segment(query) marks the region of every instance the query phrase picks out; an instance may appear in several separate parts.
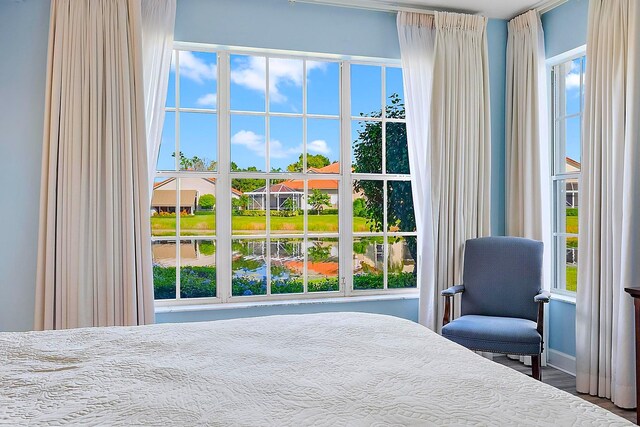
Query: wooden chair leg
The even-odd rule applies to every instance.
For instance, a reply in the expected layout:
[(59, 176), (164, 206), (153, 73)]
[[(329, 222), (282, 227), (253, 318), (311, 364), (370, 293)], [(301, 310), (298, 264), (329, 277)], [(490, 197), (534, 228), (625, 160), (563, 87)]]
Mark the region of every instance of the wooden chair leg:
[(532, 368), (532, 377), (537, 380), (542, 381), (541, 368), (541, 362), (540, 355), (534, 355), (536, 356), (531, 356)]

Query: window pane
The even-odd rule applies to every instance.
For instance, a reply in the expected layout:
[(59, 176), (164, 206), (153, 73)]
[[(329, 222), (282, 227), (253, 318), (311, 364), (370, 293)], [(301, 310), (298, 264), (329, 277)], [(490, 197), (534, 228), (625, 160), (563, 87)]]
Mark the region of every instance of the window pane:
[(209, 240), (182, 240), (180, 246), (180, 298), (193, 298), (216, 297), (216, 258), (215, 241)]
[(556, 238), (557, 251), (556, 268), (557, 272), (556, 285), (558, 289), (572, 292), (576, 292), (577, 288), (578, 249), (578, 237), (568, 237), (560, 236)]
[(180, 101), (180, 108), (198, 108), (215, 109), (217, 106), (217, 54), (208, 52), (201, 52), (179, 51)]
[(175, 178), (171, 178), (163, 179), (159, 178), (155, 184), (152, 194), (151, 209), (151, 234), (154, 236), (176, 236), (176, 217), (177, 195), (177, 183)]
[(569, 115), (579, 113), (581, 109), (581, 62), (582, 62), (581, 58), (577, 58), (564, 64), (565, 96), (566, 114)]
[(288, 234), (302, 234), (304, 231), (304, 216), (303, 212), (304, 204), (304, 181), (300, 179), (283, 181), (281, 180), (271, 180), (269, 189), (270, 229), (273, 233)]
[(264, 172), (266, 169), (266, 148), (265, 117), (238, 115), (231, 115), (231, 171), (257, 171)]
[(264, 57), (240, 55), (230, 55), (230, 106), (232, 110), (243, 111), (255, 111), (262, 112), (266, 111), (265, 106), (266, 94), (266, 60)]
[(267, 287), (266, 240), (261, 239), (257, 240), (232, 240), (232, 296), (266, 295), (267, 291)]
[(389, 237), (388, 248), (389, 253), (387, 270), (388, 272), (388, 289), (399, 288), (413, 288), (417, 287), (417, 271), (416, 267), (417, 251), (417, 237)]
[(269, 58), (269, 95), (270, 111), (275, 112), (298, 113), (302, 113), (303, 71), (303, 61), (295, 59)]
[(339, 115), (340, 106), (339, 97), (339, 64), (336, 62), (307, 61), (307, 114)]
[(377, 121), (352, 121), (352, 164), (354, 173), (382, 173), (382, 123)]
[(565, 172), (573, 172), (580, 171), (581, 147), (581, 117), (572, 117), (565, 120), (564, 132), (565, 132), (564, 138), (566, 146), (565, 147), (566, 152), (565, 167)]
[(384, 289), (384, 237), (370, 237), (354, 238), (353, 245), (353, 288), (357, 290), (368, 289)]
[(270, 167), (272, 172), (286, 172), (290, 169), (295, 168), (303, 153), (303, 118), (281, 117), (270, 117), (270, 140), (269, 147)]
[[(338, 120), (318, 119), (307, 119), (307, 170), (314, 173), (331, 173), (340, 174), (340, 169), (339, 163), (340, 159), (340, 124)], [(302, 165), (297, 164), (289, 170), (293, 172), (298, 172), (302, 171)]]
[(309, 179), (307, 193), (308, 227), (310, 233), (338, 233), (339, 229), (339, 180), (331, 180)]
[(176, 78), (175, 74), (176, 74), (175, 68), (176, 60), (176, 52), (175, 50), (172, 52), (171, 65), (168, 82), (166, 102), (166, 107), (175, 107), (176, 103)]
[(262, 179), (241, 179), (237, 178), (232, 180), (232, 233), (235, 235), (264, 235), (266, 228), (266, 211), (268, 204), (268, 189), (266, 186), (266, 181)]
[(307, 253), (307, 270), (308, 292), (314, 292), (339, 291), (339, 243), (337, 238), (331, 238), (325, 239), (313, 238), (308, 240)]
[(411, 181), (389, 181), (387, 189), (387, 215), (388, 231), (393, 232), (412, 232), (416, 231), (416, 227), (411, 185)]
[(359, 65), (351, 65), (351, 112), (352, 116), (356, 116), (381, 117), (382, 98), (381, 77), (381, 66)]
[(271, 294), (278, 294), (300, 293), (304, 292), (303, 275), (303, 266), (304, 260), (303, 243), (303, 239), (280, 239), (271, 241)]
[(405, 118), (404, 98), (402, 74), (402, 68), (388, 67), (386, 69), (386, 117), (391, 118)]
[(386, 165), (387, 173), (400, 174), (410, 174), (409, 166), (408, 151), (406, 129), (406, 123), (386, 123)]
[(156, 170), (161, 171), (176, 171), (175, 153), (176, 145), (175, 138), (176, 134), (175, 129), (175, 119), (176, 113), (172, 112), (166, 112), (164, 121), (160, 147), (157, 161)]
[(384, 182), (373, 180), (354, 180), (352, 188), (353, 188), (352, 198), (353, 202), (353, 232), (380, 232), (383, 230), (384, 214)]
[(192, 171), (213, 171), (217, 170), (217, 150), (218, 146), (217, 141), (218, 137), (217, 132), (217, 115), (213, 114), (199, 113), (188, 113), (182, 112), (180, 115), (180, 169)]
[(216, 180), (209, 178), (191, 177), (193, 178), (180, 178), (181, 209), (180, 222), (180, 232), (181, 236), (206, 236), (215, 234), (216, 220), (215, 210), (216, 202)]
[(158, 300), (161, 299), (176, 299), (176, 243), (173, 241), (157, 241), (152, 243), (153, 276), (154, 278), (154, 298)]

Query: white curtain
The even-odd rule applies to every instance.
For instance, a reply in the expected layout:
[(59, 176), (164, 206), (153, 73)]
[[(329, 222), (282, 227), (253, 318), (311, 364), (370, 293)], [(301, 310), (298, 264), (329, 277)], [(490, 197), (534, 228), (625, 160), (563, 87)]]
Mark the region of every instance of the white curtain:
[(152, 189), (155, 175), (155, 169), (161, 141), (165, 111), (167, 91), (173, 45), (173, 38), (176, 8), (176, 0), (142, 0), (142, 45), (144, 80), (145, 119), (146, 126), (149, 181), (149, 188)]
[(146, 324), (154, 321), (152, 264), (150, 243), (148, 165), (145, 129), (141, 27), (141, 6), (139, 0), (52, 0), (51, 8), (43, 153), (35, 326), (37, 330), (94, 326)]
[[(434, 15), (400, 12), (397, 18), (397, 24), (401, 49), (407, 125), (407, 134), (415, 213), (418, 235), (418, 255), (417, 272), (420, 284), (419, 320), (424, 324), (435, 316), (433, 309), (439, 302), (434, 292), (435, 286), (433, 240), (433, 223), (431, 199), (430, 130), (431, 95), (433, 79), (434, 32)], [(433, 330), (436, 325), (431, 323)]]
[(577, 391), (610, 398), (616, 405), (627, 408), (635, 407), (635, 367), (633, 307), (632, 300), (624, 291), (624, 287), (636, 285), (640, 272), (640, 105), (640, 3), (636, 0), (591, 0), (589, 11), (585, 105), (584, 112), (582, 168), (580, 186), (581, 196), (579, 222), (579, 253), (577, 309)]
[[(507, 56), (506, 138), (506, 230), (508, 235), (530, 238), (544, 242), (543, 271), (543, 285), (548, 290), (551, 280), (551, 247), (550, 168), (548, 132), (547, 91), (544, 40), (542, 27), (537, 11), (531, 10), (511, 20), (508, 25)], [(531, 357), (514, 357), (530, 365)]]
[(402, 13), (397, 17), (405, 84), (409, 154), (419, 234), (418, 239), (419, 254), (418, 263), (421, 291), (420, 298), (420, 322), (433, 330), (440, 328), (443, 312), (441, 290), (460, 282), (464, 244), (467, 239), (490, 235), (490, 135), (488, 59), (486, 32), (486, 17), (436, 12), (433, 17)]

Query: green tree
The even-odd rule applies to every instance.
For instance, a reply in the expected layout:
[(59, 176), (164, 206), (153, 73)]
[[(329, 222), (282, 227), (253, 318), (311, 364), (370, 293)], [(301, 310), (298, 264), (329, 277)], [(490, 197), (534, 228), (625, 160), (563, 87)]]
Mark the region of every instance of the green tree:
[(201, 196), (200, 195), (199, 201), (198, 203), (201, 209), (208, 210), (212, 210), (215, 205), (216, 200), (214, 195), (210, 194), (205, 194)]
[[(307, 168), (321, 168), (327, 166), (331, 163), (328, 157), (320, 154), (312, 155), (314, 154), (307, 154)], [(304, 155), (300, 154), (298, 161), (287, 166), (287, 172), (303, 172), (303, 156)]]
[[(382, 173), (382, 155), (383, 147), (381, 122), (366, 121), (357, 132), (359, 138), (353, 142), (354, 159), (353, 168), (355, 173)], [(403, 231), (415, 231), (415, 218), (411, 186), (410, 181), (390, 181), (387, 188), (387, 219), (388, 227)], [(409, 166), (406, 127), (403, 123), (392, 122), (387, 124), (386, 131), (386, 169), (388, 173), (409, 174)], [(354, 191), (361, 191), (364, 195), (365, 212), (369, 222), (370, 230), (374, 232), (382, 232), (384, 225), (384, 185), (382, 181), (368, 180), (356, 180), (354, 184)], [(400, 119), (405, 117), (405, 108), (398, 94), (393, 94), (389, 97), (390, 103), (386, 108), (386, 117)], [(417, 259), (417, 248), (416, 239), (406, 239), (407, 245), (413, 259)], [(371, 112), (370, 117), (382, 117), (382, 111)]]
[(296, 204), (293, 198), (291, 197), (287, 199), (282, 203), (283, 210), (284, 209), (286, 211), (293, 211), (295, 208), (296, 210)]
[[(194, 156), (190, 158), (186, 157), (183, 152), (180, 152), (180, 170), (201, 171), (212, 171), (216, 170), (217, 162), (209, 160), (205, 158), (199, 158), (198, 156)], [(172, 155), (172, 157), (175, 157), (175, 151)]]
[(232, 210), (233, 212), (237, 212), (241, 210), (247, 209), (249, 202), (249, 197), (245, 195), (243, 195), (238, 198), (233, 198), (232, 201)]
[(330, 196), (326, 193), (321, 192), (319, 189), (314, 189), (311, 195), (309, 195), (308, 201), (312, 206), (319, 216), (321, 210), (322, 210), (323, 206), (330, 204)]

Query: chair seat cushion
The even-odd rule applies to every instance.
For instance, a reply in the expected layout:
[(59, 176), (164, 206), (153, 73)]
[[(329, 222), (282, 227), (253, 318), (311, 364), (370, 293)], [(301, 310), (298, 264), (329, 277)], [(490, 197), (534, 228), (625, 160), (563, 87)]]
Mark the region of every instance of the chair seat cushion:
[(442, 335), (450, 340), (473, 350), (505, 354), (536, 355), (541, 353), (542, 339), (536, 328), (536, 322), (527, 319), (476, 315), (464, 315), (446, 325), (442, 329)]

